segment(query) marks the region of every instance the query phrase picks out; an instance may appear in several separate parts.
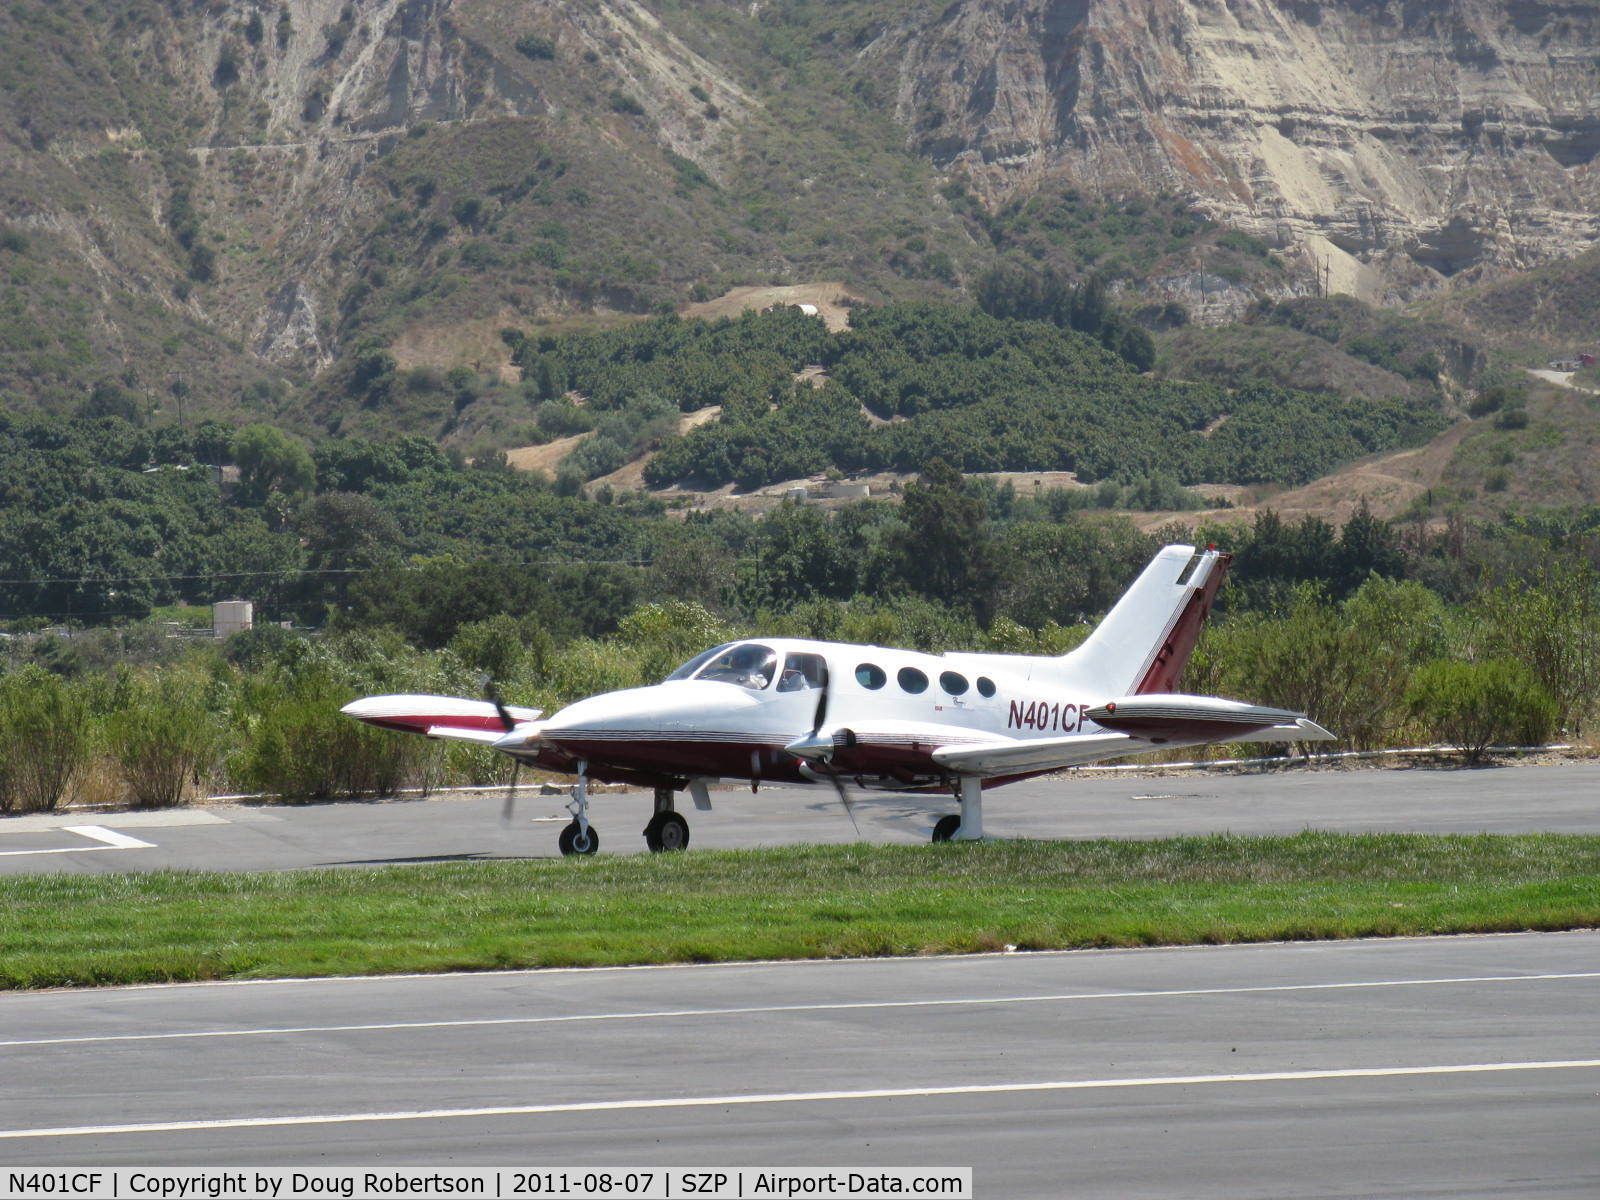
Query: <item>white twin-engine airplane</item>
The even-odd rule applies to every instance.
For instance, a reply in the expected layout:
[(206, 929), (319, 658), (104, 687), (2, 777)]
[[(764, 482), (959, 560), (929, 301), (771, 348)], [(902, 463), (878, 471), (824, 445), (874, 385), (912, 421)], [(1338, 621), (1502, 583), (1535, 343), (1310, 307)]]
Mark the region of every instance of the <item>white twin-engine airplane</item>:
[(675, 807), (676, 793), (687, 788), (699, 809), (711, 808), (707, 784), (718, 779), (833, 784), (848, 805), (845, 781), (872, 788), (955, 795), (961, 807), (934, 824), (933, 841), (982, 839), (982, 789), (1068, 767), (1165, 748), (1217, 742), (1321, 741), (1335, 736), (1300, 713), (1174, 692), (1231, 558), (1228, 554), (1178, 545), (1163, 548), (1083, 644), (1061, 657), (960, 653), (937, 655), (881, 647), (780, 638), (744, 640), (705, 650), (657, 685), (606, 693), (576, 702), (543, 721), (539, 710), (505, 706), (492, 692), (488, 701), (417, 695), (376, 696), (351, 702), (341, 712), (375, 726), (489, 745), (523, 763), (578, 777), (559, 844), (562, 854), (593, 854), (600, 840), (587, 815), (590, 779), (654, 787), (655, 811), (643, 833), (651, 851), (683, 849), (689, 841), (688, 823)]

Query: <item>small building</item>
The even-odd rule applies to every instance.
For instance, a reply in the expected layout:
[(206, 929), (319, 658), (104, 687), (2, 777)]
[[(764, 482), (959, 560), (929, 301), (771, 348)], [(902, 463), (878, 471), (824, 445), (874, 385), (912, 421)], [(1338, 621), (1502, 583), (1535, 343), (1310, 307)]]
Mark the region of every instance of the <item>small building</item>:
[(868, 482), (846, 481), (832, 481), (813, 485), (813, 489), (818, 496), (834, 499), (865, 499), (871, 496), (871, 486)]
[(224, 638), (253, 628), (253, 602), (246, 600), (229, 600), (216, 602), (213, 607), (213, 637)]

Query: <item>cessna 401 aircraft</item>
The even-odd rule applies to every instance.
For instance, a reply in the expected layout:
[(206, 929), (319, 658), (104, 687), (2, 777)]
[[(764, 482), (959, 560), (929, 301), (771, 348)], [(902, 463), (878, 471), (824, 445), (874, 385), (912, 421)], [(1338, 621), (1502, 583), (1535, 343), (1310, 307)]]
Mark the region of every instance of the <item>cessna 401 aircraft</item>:
[(353, 701), (341, 711), (374, 726), (489, 745), (523, 763), (578, 777), (559, 844), (562, 854), (593, 854), (600, 839), (587, 814), (590, 779), (654, 787), (655, 811), (643, 833), (652, 851), (683, 849), (689, 841), (688, 822), (675, 808), (676, 793), (687, 788), (699, 809), (711, 808), (707, 783), (716, 779), (832, 784), (848, 806), (846, 781), (877, 789), (954, 794), (960, 810), (938, 819), (933, 841), (982, 838), (982, 789), (1068, 767), (1164, 748), (1224, 741), (1328, 741), (1333, 735), (1299, 713), (1174, 692), (1231, 558), (1222, 552), (1176, 545), (1163, 548), (1082, 645), (1061, 657), (960, 653), (937, 655), (871, 646), (779, 638), (751, 639), (707, 649), (654, 686), (605, 693), (576, 702), (543, 721), (539, 710), (507, 707), (492, 692), (488, 701), (417, 695), (376, 696)]

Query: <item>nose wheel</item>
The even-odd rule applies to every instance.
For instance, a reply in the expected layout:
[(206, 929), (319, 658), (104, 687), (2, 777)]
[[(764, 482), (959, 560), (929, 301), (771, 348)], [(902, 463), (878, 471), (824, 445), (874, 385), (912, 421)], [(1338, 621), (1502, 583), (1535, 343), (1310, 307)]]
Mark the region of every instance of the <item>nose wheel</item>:
[(558, 839), (558, 847), (563, 856), (592, 855), (597, 851), (599, 843), (598, 833), (589, 822), (587, 817), (588, 797), (587, 763), (582, 760), (578, 765), (578, 779), (571, 789), (571, 800), (567, 806), (574, 818), (561, 832)]
[(558, 845), (562, 856), (585, 855), (592, 855), (597, 851), (599, 843), (598, 832), (591, 826), (583, 829), (576, 819), (563, 828), (559, 836)]

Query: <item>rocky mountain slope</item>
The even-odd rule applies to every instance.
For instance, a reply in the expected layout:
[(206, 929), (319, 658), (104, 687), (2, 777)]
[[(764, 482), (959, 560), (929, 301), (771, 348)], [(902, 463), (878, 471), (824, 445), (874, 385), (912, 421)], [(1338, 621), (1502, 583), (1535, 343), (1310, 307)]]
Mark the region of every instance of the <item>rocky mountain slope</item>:
[(1377, 0), (960, 0), (934, 18), (907, 21), (868, 50), (897, 75), (897, 106), (917, 145), (945, 170), (966, 171), (994, 198), (1064, 175), (1089, 190), (1118, 193), (1176, 189), (1208, 213), (1330, 272), (1333, 289), (1379, 300), (1414, 296), (1462, 274), (1530, 266), (1582, 250), (1600, 231), (1600, 58), (1600, 9), (1587, 3), (1469, 0), (1425, 4)]
[(410, 409), (402, 389), (370, 387), (372, 370), (468, 367), (490, 379), (506, 360), (501, 329), (536, 331), (714, 298), (732, 287), (839, 280), (866, 298), (965, 297), (1001, 254), (1110, 275), (1129, 303), (1174, 296), (1208, 319), (1224, 320), (1251, 300), (1333, 289), (1390, 301), (1576, 254), (1595, 239), (1600, 208), (1600, 9), (1586, 3), (1364, 0), (832, 0), (676, 0), (15, 0), (0, 9), (0, 390), (61, 408), (108, 380), (107, 403), (235, 408), (327, 423), (341, 406), (437, 434), (461, 412), (435, 379)]

